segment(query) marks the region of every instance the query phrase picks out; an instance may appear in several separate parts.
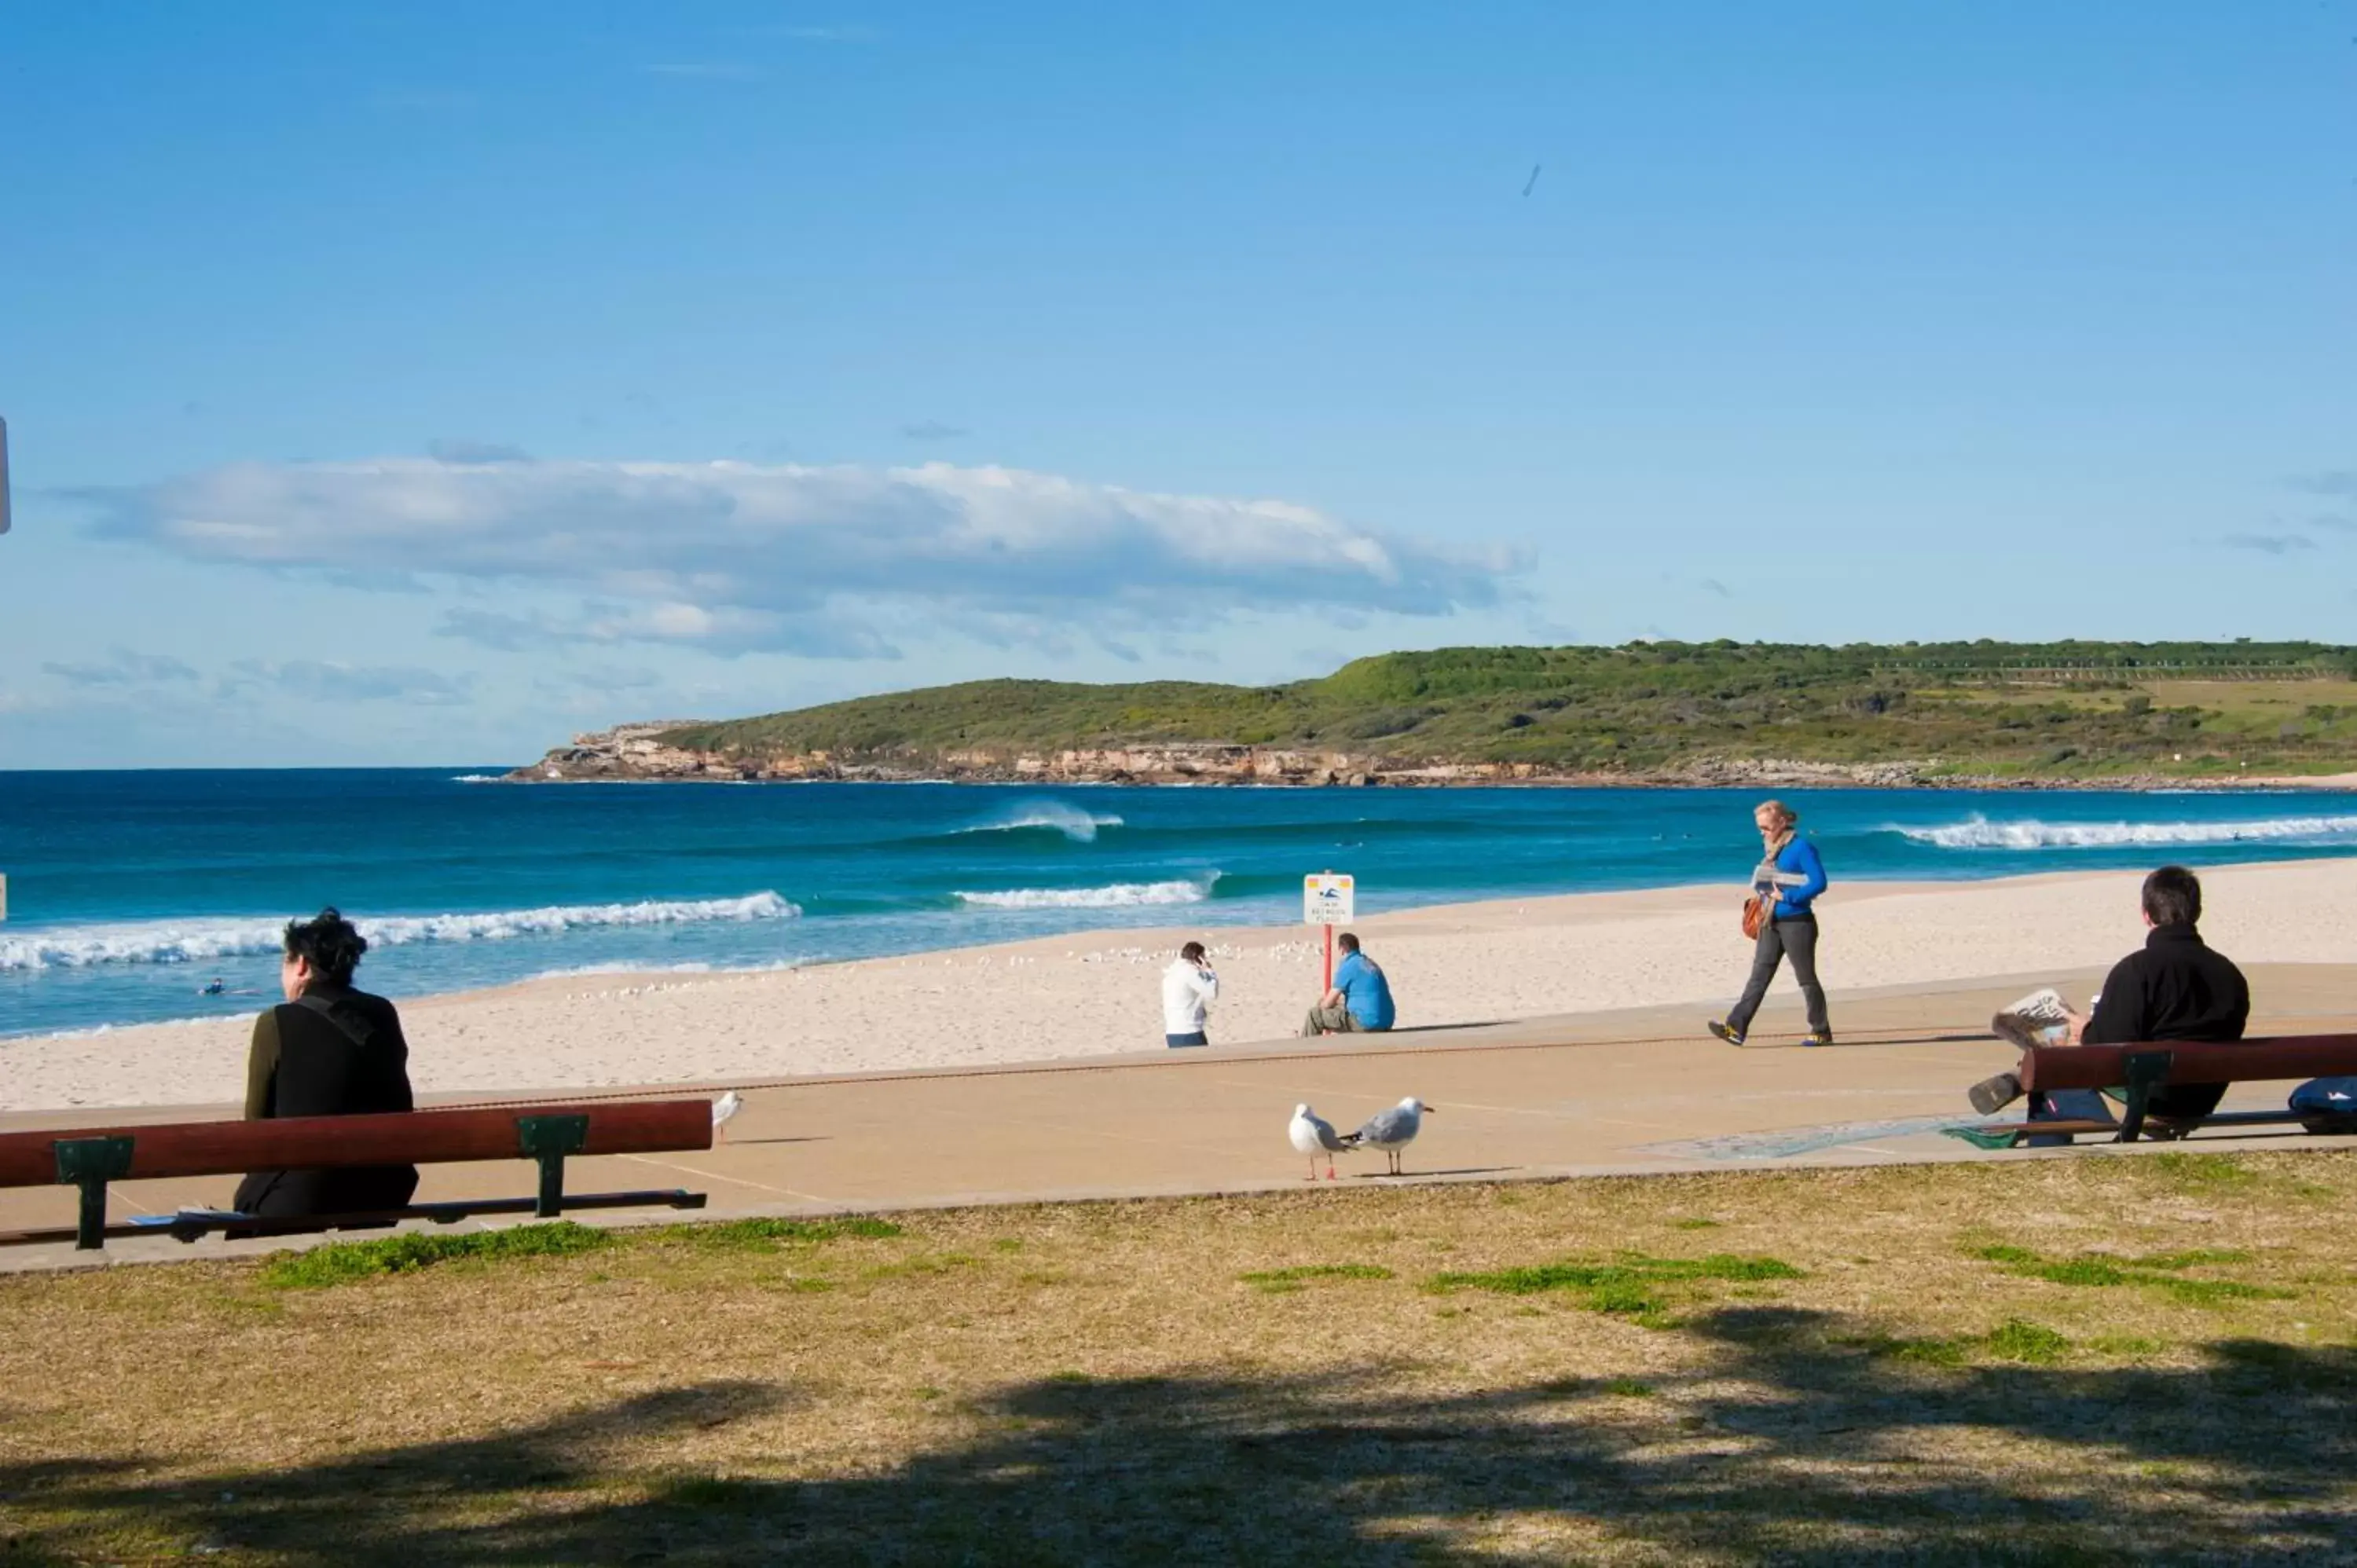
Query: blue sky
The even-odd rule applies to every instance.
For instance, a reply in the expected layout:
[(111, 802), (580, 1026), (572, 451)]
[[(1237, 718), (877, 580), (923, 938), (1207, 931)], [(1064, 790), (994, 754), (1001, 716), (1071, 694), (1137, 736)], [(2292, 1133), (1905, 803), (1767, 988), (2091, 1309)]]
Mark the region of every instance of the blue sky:
[(2252, 635), (2357, 640), (2357, 5), (2348, 4), (1004, 5), (68, 5), (24, 0), (0, 58), (0, 413), (11, 425), (16, 530), (0, 541), (0, 767), (521, 761), (573, 732), (630, 717), (749, 713), (979, 674), (1285, 680), (1385, 648), (1519, 640)]

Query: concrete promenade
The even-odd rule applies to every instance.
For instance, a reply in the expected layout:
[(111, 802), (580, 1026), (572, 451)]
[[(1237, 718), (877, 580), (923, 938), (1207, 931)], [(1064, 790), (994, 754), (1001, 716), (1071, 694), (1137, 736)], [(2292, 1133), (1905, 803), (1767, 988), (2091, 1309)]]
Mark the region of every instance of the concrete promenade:
[[(569, 1165), (568, 1188), (579, 1191), (685, 1187), (710, 1194), (709, 1217), (1302, 1188), (1308, 1166), (1285, 1139), (1292, 1105), (1305, 1100), (1341, 1130), (1413, 1093), (1436, 1110), (1405, 1161), (1410, 1179), (1506, 1180), (1564, 1176), (2042, 1156), (1982, 1154), (1936, 1128), (1972, 1120), (1964, 1088), (2012, 1064), (2015, 1053), (1986, 1030), (1993, 1011), (2043, 981), (2085, 995), (2102, 976), (2080, 972), (1835, 995), (1835, 1047), (1799, 1048), (1794, 998), (1780, 991), (1744, 1049), (1704, 1036), (1697, 1008), (1646, 1009), (1328, 1039), (1090, 1058), (962, 1072), (918, 1071), (741, 1086), (748, 1103), (712, 1152), (583, 1159)], [(2357, 1030), (2357, 965), (2254, 965), (2255, 1034)], [(420, 1199), (522, 1196), (532, 1190), (531, 1166), (519, 1163), (425, 1167)], [(236, 1178), (121, 1183), (112, 1189), (113, 1219), (226, 1202)], [(203, 1107), (0, 1115), (0, 1131), (117, 1125), (236, 1115), (226, 1103)], [(0, 1190), (0, 1230), (71, 1223), (71, 1188)], [(108, 1245), (109, 1262), (219, 1256), (286, 1243), (137, 1240)], [(0, 1271), (95, 1261), (65, 1247), (0, 1248)], [(2272, 1130), (2198, 1141), (2213, 1149), (2327, 1143)], [(1340, 1156), (1342, 1184), (1383, 1184), (1381, 1156)], [(547, 1102), (615, 1096), (522, 1091), (434, 1103)], [(2280, 1107), (2286, 1085), (2240, 1087), (2230, 1108)], [(716, 1085), (651, 1087), (630, 1098), (717, 1093)]]

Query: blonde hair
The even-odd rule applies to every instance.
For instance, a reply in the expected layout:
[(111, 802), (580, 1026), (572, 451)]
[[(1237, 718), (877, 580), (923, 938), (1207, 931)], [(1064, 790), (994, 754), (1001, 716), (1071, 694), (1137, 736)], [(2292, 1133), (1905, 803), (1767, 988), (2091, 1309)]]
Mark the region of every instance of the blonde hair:
[(1780, 849), (1793, 837), (1798, 817), (1794, 811), (1779, 799), (1770, 799), (1760, 803), (1754, 810), (1755, 820), (1761, 813), (1768, 814), (1773, 825), (1763, 831), (1772, 842), (1772, 847)]

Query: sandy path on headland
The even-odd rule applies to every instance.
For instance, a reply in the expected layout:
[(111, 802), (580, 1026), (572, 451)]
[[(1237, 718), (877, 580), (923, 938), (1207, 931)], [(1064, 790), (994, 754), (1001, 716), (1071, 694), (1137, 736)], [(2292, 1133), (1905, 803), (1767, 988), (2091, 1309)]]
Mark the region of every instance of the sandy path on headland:
[[(994, 947), (751, 974), (567, 977), (400, 1003), (421, 1092), (601, 1087), (995, 1063), (1159, 1047), (1158, 976), (1177, 944), (1196, 936), (1211, 944), (1223, 991), (1211, 1020), (1215, 1043), (1269, 1040), (1292, 1033), (1317, 990), (1318, 947), (1304, 928), (1178, 928), (1083, 933)], [(1355, 928), (1392, 977), (1403, 1026), (1455, 1024), (1690, 1001), (1698, 1025), (1740, 988), (1749, 952), (1736, 926), (1740, 891), (1717, 886), (1460, 904), (1367, 918)], [(1821, 901), (1823, 976), (1831, 990), (2040, 973), (2106, 964), (2142, 940), (2136, 872), (2094, 872), (1964, 883), (1840, 884)], [(220, 1103), (242, 1095), (248, 1017), (0, 1041), (0, 1109)], [(2209, 940), (2243, 962), (2357, 961), (2357, 858), (2213, 868), (2204, 872)], [(1758, 1028), (1798, 1028), (1790, 976), (1781, 977)]]

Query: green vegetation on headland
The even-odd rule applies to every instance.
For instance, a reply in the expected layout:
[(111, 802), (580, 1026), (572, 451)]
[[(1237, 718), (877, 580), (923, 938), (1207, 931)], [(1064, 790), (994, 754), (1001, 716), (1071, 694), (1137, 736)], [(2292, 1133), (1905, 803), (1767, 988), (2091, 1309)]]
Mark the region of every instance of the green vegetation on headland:
[(2009, 644), (1988, 642), (1846, 646), (1648, 642), (1616, 647), (1460, 648), (1361, 658), (1326, 677), (1261, 688), (1171, 681), (1114, 685), (991, 679), (723, 722), (630, 727), (560, 749), (518, 777), (1022, 777), (1156, 779), (1169, 777), (1301, 782), (1555, 778), (1700, 782), (1823, 771), (1870, 782), (1955, 779), (2064, 782), (2333, 773), (2357, 767), (2357, 649), (2308, 642)]

